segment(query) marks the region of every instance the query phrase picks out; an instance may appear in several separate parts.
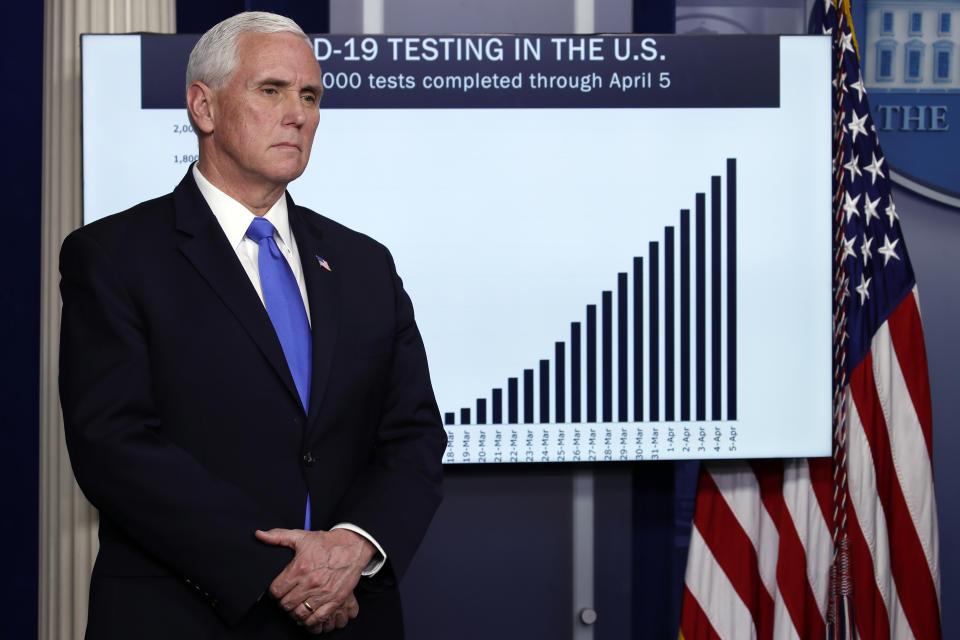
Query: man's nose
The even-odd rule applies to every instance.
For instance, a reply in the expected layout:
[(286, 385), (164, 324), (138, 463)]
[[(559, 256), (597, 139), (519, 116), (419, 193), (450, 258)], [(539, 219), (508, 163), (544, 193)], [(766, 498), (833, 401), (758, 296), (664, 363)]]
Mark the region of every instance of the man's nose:
[(306, 120), (306, 108), (298, 91), (292, 91), (287, 93), (284, 103), (284, 109), (283, 120), (284, 124), (292, 124), (298, 126), (303, 125)]

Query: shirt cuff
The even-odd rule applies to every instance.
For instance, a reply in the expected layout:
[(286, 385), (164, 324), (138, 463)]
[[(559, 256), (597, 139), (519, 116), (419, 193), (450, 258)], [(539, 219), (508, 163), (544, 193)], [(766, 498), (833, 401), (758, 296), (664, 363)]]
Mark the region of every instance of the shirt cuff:
[(386, 561), (386, 555), (383, 549), (380, 545), (371, 535), (361, 528), (355, 525), (348, 523), (338, 523), (329, 530), (340, 529), (345, 529), (353, 532), (365, 538), (376, 548), (377, 552), (360, 574), (364, 577), (372, 577), (383, 567)]

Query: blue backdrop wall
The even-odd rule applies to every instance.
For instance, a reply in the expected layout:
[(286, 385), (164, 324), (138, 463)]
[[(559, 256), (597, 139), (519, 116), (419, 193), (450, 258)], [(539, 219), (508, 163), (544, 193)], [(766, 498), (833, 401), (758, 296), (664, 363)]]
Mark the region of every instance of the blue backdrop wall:
[(0, 253), (0, 273), (4, 274), (0, 294), (0, 336), (4, 337), (0, 354), (0, 420), (3, 443), (0, 447), (0, 485), (3, 489), (3, 514), (0, 518), (0, 546), (5, 550), (0, 580), (3, 613), (0, 617), (0, 638), (28, 638), (37, 636), (38, 487), (38, 416), (41, 214), (41, 174), (43, 2), (26, 2), (6, 7), (2, 29), (5, 52), (2, 58), (2, 73), (9, 90), (3, 106), (5, 144), (2, 155), (3, 196), (2, 225), (3, 249)]

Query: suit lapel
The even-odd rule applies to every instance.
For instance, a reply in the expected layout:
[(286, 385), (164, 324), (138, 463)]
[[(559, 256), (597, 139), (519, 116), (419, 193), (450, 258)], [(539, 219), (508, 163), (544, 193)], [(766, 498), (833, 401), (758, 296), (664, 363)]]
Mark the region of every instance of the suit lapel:
[[(314, 222), (317, 216), (295, 205), (288, 194), (288, 214), (291, 228), (295, 237), (304, 275), (310, 311), (312, 335), (312, 376), (308, 420), (308, 427), (314, 424), (318, 417), (331, 370), (339, 327), (340, 280), (336, 269), (337, 261), (334, 248), (324, 241), (323, 234)], [(330, 272), (320, 265), (320, 259), (326, 260), (331, 266)]]
[(217, 295), (235, 315), (299, 404), (299, 397), (280, 344), (267, 312), (217, 221), (189, 172), (174, 191), (175, 210), (177, 229), (187, 235), (180, 244), (179, 249), (214, 290)]

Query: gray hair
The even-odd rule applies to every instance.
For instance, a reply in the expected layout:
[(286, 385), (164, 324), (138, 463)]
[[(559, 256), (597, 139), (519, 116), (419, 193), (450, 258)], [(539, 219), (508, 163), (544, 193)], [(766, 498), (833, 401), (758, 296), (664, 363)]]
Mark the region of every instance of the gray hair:
[(246, 33), (289, 33), (299, 36), (312, 48), (311, 41), (299, 26), (291, 19), (274, 13), (254, 11), (240, 13), (224, 20), (214, 26), (203, 35), (192, 50), (187, 64), (186, 83), (187, 89), (195, 81), (200, 81), (216, 91), (224, 86), (237, 65), (237, 45), (240, 36)]

